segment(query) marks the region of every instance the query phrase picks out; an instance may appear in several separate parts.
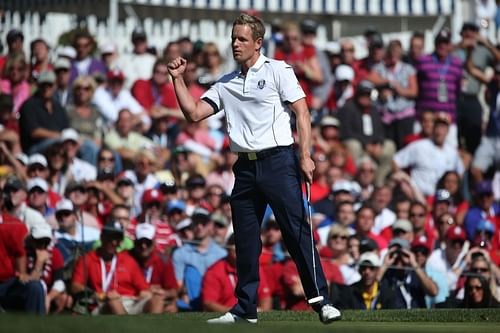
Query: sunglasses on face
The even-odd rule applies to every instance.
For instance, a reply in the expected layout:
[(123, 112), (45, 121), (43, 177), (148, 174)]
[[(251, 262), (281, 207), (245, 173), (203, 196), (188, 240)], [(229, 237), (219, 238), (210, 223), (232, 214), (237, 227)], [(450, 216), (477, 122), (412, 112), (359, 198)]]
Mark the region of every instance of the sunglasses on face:
[(482, 286), (478, 285), (474, 285), (476, 286), (469, 286), (469, 290), (472, 291), (479, 291), (483, 289)]
[(101, 156), (100, 158), (99, 156), (99, 161), (108, 161), (113, 162), (114, 160), (114, 158), (112, 157)]
[(414, 217), (421, 218), (425, 217), (425, 214), (423, 213), (410, 213), (410, 218), (416, 218)]
[(153, 241), (149, 239), (145, 238), (140, 238), (142, 239), (136, 240), (136, 243), (138, 247), (142, 247), (144, 246), (148, 248), (152, 246), (153, 245)]
[(347, 240), (348, 237), (347, 236), (339, 235), (333, 235), (329, 238), (333, 240), (339, 239), (343, 240)]
[(473, 268), (472, 267), (471, 272), (476, 273), (486, 273), (490, 271), (488, 268)]
[(368, 270), (373, 271), (377, 268), (373, 266), (363, 265), (359, 267), (359, 271), (362, 272), (368, 269)]

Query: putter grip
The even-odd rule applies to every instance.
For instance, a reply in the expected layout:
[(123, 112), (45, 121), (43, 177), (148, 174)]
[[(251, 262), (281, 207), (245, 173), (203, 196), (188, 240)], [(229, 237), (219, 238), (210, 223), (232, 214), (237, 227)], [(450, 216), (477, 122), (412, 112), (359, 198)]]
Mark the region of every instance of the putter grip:
[(309, 181), (307, 181), (305, 182), (306, 186), (306, 193), (307, 201), (310, 202), (311, 196), (311, 185)]

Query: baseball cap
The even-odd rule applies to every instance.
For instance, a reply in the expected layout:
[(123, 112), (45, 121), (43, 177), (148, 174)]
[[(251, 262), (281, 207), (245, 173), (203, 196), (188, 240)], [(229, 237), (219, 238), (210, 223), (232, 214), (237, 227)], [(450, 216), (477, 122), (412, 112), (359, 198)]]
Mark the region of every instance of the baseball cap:
[(71, 200), (64, 198), (62, 200), (57, 203), (55, 209), (56, 213), (63, 211), (68, 211), (73, 212), (74, 210), (74, 206)]
[(124, 185), (134, 185), (135, 183), (134, 178), (133, 180), (132, 175), (126, 172), (125, 172), (121, 174), (120, 174), (117, 179), (117, 186)]
[(182, 220), (175, 226), (175, 230), (177, 231), (180, 231), (191, 226), (192, 222), (193, 221), (189, 218), (186, 218)]
[(19, 178), (15, 176), (10, 176), (12, 177), (8, 177), (4, 185), (3, 190), (4, 191), (16, 191), (22, 189), (24, 189), (24, 184)]
[(50, 71), (42, 71), (39, 75), (37, 79), (37, 83), (40, 84), (48, 83), (49, 84), (54, 84), (56, 80), (56, 76), (55, 76), (54, 72)]
[(24, 165), (27, 166), (28, 164), (28, 156), (26, 154), (22, 153), (18, 153), (15, 157), (16, 159)]
[(37, 153), (30, 156), (29, 155), (28, 162), (28, 166), (33, 166), (31, 165), (39, 164), (46, 168), (48, 167), (47, 159), (42, 155)]
[(69, 46), (64, 46), (58, 50), (58, 56), (70, 59), (72, 59), (76, 57), (76, 51), (73, 47)]
[(116, 45), (115, 45), (112, 43), (105, 43), (107, 44), (103, 44), (100, 49), (102, 55), (103, 54), (111, 54), (116, 52), (117, 50)]
[(339, 127), (340, 125), (340, 123), (338, 119), (332, 116), (326, 116), (322, 118), (320, 122), (320, 127)]
[(451, 196), (448, 190), (444, 189), (438, 189), (436, 192), (434, 201), (437, 202), (451, 202)]
[(478, 182), (475, 187), (475, 193), (478, 195), (483, 195), (488, 194), (488, 195), (493, 193), (492, 185), (491, 181), (485, 180)]
[(158, 202), (162, 203), (164, 201), (164, 197), (162, 192), (160, 190), (156, 189), (147, 189), (149, 190), (145, 190), (142, 197), (142, 203), (146, 203)]
[(70, 193), (77, 190), (85, 190), (85, 187), (83, 183), (79, 181), (71, 180), (67, 185), (65, 191), (65, 193), (69, 194)]
[(316, 33), (318, 26), (318, 25), (315, 20), (309, 19), (304, 19), (300, 24), (300, 28), (302, 33)]
[(410, 243), (408, 240), (400, 238), (394, 238), (389, 242), (388, 247), (389, 248), (394, 247), (398, 247), (402, 249), (410, 249)]
[(362, 80), (358, 85), (356, 89), (356, 94), (371, 94), (373, 90), (375, 87), (373, 83), (369, 81), (365, 80)]
[(160, 190), (165, 194), (172, 193), (176, 193), (177, 191), (177, 185), (175, 181), (176, 180), (166, 180), (160, 183)]
[(409, 221), (405, 219), (398, 219), (393, 223), (392, 228), (393, 231), (397, 230), (401, 230), (407, 232), (411, 232), (413, 231), (413, 227), (410, 221)]
[(466, 235), (465, 230), (461, 227), (457, 225), (454, 225), (447, 230), (446, 235), (446, 239), (453, 240), (460, 240), (465, 241), (466, 239)]
[(354, 71), (352, 67), (348, 65), (343, 64), (336, 66), (335, 73), (335, 79), (338, 81), (347, 81), (352, 82), (354, 78)]
[(380, 257), (374, 252), (365, 252), (360, 256), (359, 261), (359, 266), (365, 266), (380, 267), (381, 263), (380, 262)]
[(54, 64), (54, 68), (55, 70), (62, 69), (70, 69), (71, 65), (70, 61), (67, 58), (61, 57), (57, 59)]
[(360, 252), (362, 253), (375, 251), (379, 249), (379, 247), (376, 241), (369, 237), (365, 237), (360, 240)]
[(123, 72), (121, 70), (117, 69), (113, 69), (107, 73), (107, 80), (110, 81), (123, 81), (125, 80), (125, 76)]
[(151, 240), (153, 240), (155, 235), (156, 229), (152, 224), (148, 223), (141, 223), (136, 225), (135, 236), (136, 234), (136, 240), (142, 239), (143, 238)]
[(467, 31), (476, 31), (476, 32), (480, 30), (479, 24), (478, 26), (475, 22), (469, 21), (468, 22), (464, 22), (461, 29), (461, 33), (462, 32), (469, 30)]
[(447, 125), (450, 125), (451, 123), (451, 118), (449, 114), (445, 112), (439, 112), (435, 113), (434, 123), (443, 123)]
[(226, 227), (229, 225), (229, 221), (224, 215), (217, 213), (211, 215), (211, 218), (214, 222), (214, 224), (224, 226), (222, 227)]
[(32, 237), (32, 238), (37, 239), (48, 238), (52, 238), (52, 230), (50, 226), (46, 223), (38, 223), (33, 226), (30, 233)]
[(411, 244), (411, 247), (412, 251), (415, 251), (423, 248), (424, 249), (428, 252), (432, 251), (429, 245), (429, 240), (425, 235), (421, 235), (421, 236), (415, 238)]
[(206, 182), (203, 176), (199, 175), (194, 175), (186, 180), (186, 187), (189, 188), (193, 188), (198, 186), (200, 187), (204, 187), (206, 184)]
[(117, 221), (110, 221), (105, 223), (102, 229), (102, 233), (106, 233), (104, 232), (111, 233), (120, 234), (123, 236), (124, 234), (124, 230), (122, 224)]
[(451, 32), (447, 29), (443, 29), (436, 35), (435, 39), (435, 43), (444, 42), (449, 43), (451, 40)]
[(132, 33), (132, 37), (131, 38), (133, 42), (137, 40), (146, 40), (147, 38), (147, 36), (143, 28), (139, 26), (135, 28)]
[(72, 128), (65, 128), (61, 133), (60, 141), (62, 142), (71, 141), (78, 142), (79, 138), (79, 136), (76, 130)]
[(205, 219), (209, 219), (211, 218), (211, 214), (210, 213), (207, 209), (200, 207), (196, 207), (193, 211), (191, 217), (192, 219), (199, 218)]
[(352, 190), (352, 186), (350, 181), (341, 179), (335, 182), (332, 187), (332, 193), (336, 193), (343, 192), (351, 193)]
[(169, 214), (176, 210), (183, 212), (185, 211), (186, 207), (185, 202), (181, 200), (177, 200), (177, 199), (169, 202), (167, 206), (167, 214)]
[(341, 46), (339, 42), (335, 41), (330, 41), (332, 42), (327, 42), (325, 45), (324, 50), (331, 55), (340, 55), (341, 51)]
[(13, 42), (18, 38), (20, 38), (24, 40), (24, 36), (21, 30), (14, 28), (15, 29), (11, 29), (7, 34), (6, 39), (8, 44), (12, 43)]
[(43, 179), (39, 177), (36, 177), (29, 180), (28, 180), (27, 184), (27, 188), (28, 192), (32, 191), (35, 188), (40, 188), (42, 191), (47, 192), (48, 192), (48, 183)]

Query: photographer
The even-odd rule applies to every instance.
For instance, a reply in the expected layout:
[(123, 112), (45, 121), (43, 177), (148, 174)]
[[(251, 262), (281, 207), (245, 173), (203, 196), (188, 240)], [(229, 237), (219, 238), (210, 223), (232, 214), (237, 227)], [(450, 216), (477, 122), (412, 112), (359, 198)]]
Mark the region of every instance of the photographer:
[(410, 250), (410, 244), (406, 239), (396, 238), (390, 242), (388, 252), (377, 275), (382, 284), (388, 285), (395, 292), (395, 302), (396, 308), (406, 309), (415, 308), (426, 308), (425, 295), (436, 296), (438, 293), (438, 286), (431, 280), (422, 267), (420, 267), (414, 255)]

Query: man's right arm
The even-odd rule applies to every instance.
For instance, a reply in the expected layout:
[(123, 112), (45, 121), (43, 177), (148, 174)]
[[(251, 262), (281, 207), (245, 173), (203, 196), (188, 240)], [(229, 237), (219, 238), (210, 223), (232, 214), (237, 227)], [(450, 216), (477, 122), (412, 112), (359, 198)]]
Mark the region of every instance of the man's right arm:
[(187, 61), (179, 56), (168, 64), (168, 69), (171, 76), (172, 76), (174, 88), (179, 105), (185, 117), (188, 122), (198, 122), (214, 114), (216, 112), (210, 104), (202, 100), (195, 101), (191, 95), (183, 79), (183, 75), (186, 67)]

